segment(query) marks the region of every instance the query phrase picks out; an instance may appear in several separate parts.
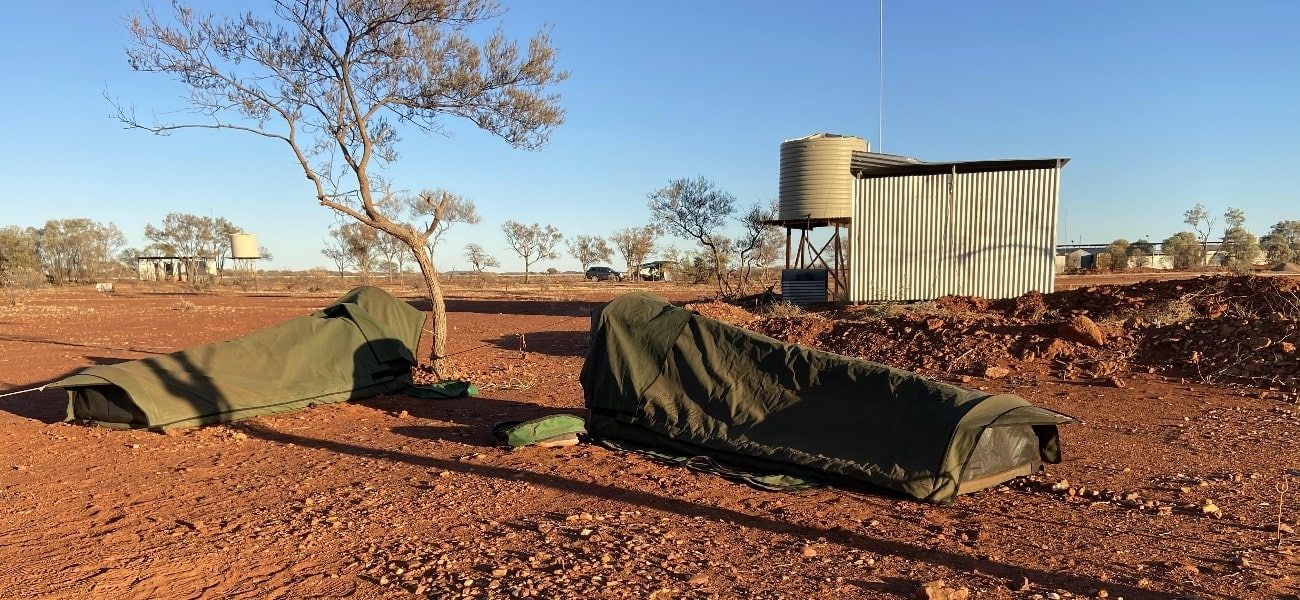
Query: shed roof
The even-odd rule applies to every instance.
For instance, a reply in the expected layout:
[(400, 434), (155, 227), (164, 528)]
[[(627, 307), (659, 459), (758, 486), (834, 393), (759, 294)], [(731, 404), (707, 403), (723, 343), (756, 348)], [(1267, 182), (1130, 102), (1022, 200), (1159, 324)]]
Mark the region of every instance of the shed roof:
[(870, 178), (894, 176), (940, 174), (949, 172), (970, 173), (1038, 169), (1063, 167), (1070, 158), (1001, 159), (997, 160), (935, 162), (926, 162), (908, 157), (875, 153), (853, 152), (850, 169), (853, 174), (860, 178)]

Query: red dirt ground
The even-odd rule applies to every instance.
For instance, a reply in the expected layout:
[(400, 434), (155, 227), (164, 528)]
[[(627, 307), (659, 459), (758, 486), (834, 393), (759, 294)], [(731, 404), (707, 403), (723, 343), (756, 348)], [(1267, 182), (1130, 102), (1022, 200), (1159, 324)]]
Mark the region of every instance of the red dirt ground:
[[(64, 400), (54, 391), (0, 398), (0, 597), (92, 598), (513, 597), (558, 598), (915, 598), (923, 583), (943, 579), (933, 597), (1026, 598), (1258, 598), (1297, 597), (1296, 560), (1291, 553), (1300, 481), (1287, 474), (1300, 463), (1294, 439), (1299, 419), (1293, 404), (1255, 397), (1257, 390), (1222, 388), (1139, 374), (1122, 389), (1021, 371), (997, 380), (974, 379), (965, 385), (1010, 391), (1085, 420), (1062, 430), (1065, 460), (1043, 476), (936, 506), (865, 492), (823, 489), (791, 494), (768, 492), (590, 445), (509, 452), (492, 446), (491, 424), (559, 411), (583, 413), (578, 374), (586, 347), (587, 311), (627, 286), (572, 291), (579, 299), (532, 300), (467, 294), (449, 301), (453, 359), (484, 389), (480, 398), (433, 402), (398, 395), (170, 434), (113, 431), (59, 423)], [(0, 307), (0, 393), (38, 385), (85, 366), (133, 359), (238, 335), (315, 310), (331, 296), (164, 295), (129, 290), (111, 296), (64, 289), (37, 293), (16, 307)], [(1207, 499), (1223, 510), (1219, 519), (1200, 511)], [(676, 289), (669, 296), (686, 301), (692, 292)], [(1141, 506), (1157, 500), (1170, 511)]]

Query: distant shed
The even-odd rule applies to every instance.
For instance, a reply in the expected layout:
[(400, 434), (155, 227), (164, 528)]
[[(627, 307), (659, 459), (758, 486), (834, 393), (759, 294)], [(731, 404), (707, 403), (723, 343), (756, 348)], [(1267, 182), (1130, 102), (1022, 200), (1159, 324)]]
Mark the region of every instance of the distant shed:
[(868, 153), (854, 153), (851, 170), (856, 179), (849, 242), (849, 301), (856, 302), (923, 300), (948, 295), (972, 295), (990, 298), (1010, 298), (1032, 291), (1051, 292), (1053, 288), (1060, 171), (1069, 159), (1063, 158), (883, 164)]
[(196, 257), (186, 256), (161, 255), (159, 256), (137, 256), (137, 279), (143, 281), (191, 281), (189, 270), (191, 265), (199, 272), (205, 273), (209, 276), (216, 276), (218, 272), (216, 261), (209, 257), (201, 256)]

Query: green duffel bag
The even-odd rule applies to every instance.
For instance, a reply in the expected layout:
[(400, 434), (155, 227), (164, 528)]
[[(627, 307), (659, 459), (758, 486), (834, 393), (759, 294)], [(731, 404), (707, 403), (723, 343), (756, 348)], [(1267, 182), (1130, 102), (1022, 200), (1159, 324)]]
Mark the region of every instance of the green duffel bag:
[(526, 421), (510, 421), (501, 423), (495, 426), (492, 431), (493, 436), (504, 445), (515, 448), (533, 445), (548, 447), (570, 446), (578, 443), (578, 435), (586, 435), (585, 420), (579, 417), (567, 414), (556, 414)]

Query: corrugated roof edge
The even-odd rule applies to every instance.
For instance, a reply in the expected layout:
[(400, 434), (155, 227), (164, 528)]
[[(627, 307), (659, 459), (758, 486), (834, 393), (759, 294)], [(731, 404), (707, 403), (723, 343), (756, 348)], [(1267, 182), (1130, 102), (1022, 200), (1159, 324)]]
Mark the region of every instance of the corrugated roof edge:
[(840, 134), (825, 132), (818, 132), (809, 135), (783, 140), (783, 143), (825, 138), (846, 138), (861, 139), (866, 141), (864, 137), (847, 134)]
[(870, 166), (885, 166), (919, 164), (925, 162), (912, 157), (874, 152), (853, 151), (851, 159), (851, 163), (855, 169), (860, 165), (865, 167)]
[(913, 164), (900, 163), (891, 165), (877, 166), (858, 160), (859, 153), (855, 153), (850, 169), (853, 174), (860, 178), (872, 178), (896, 176), (938, 174), (953, 172), (968, 173), (1057, 168), (1063, 167), (1070, 159), (1066, 158), (1010, 159), (948, 162), (920, 162)]

